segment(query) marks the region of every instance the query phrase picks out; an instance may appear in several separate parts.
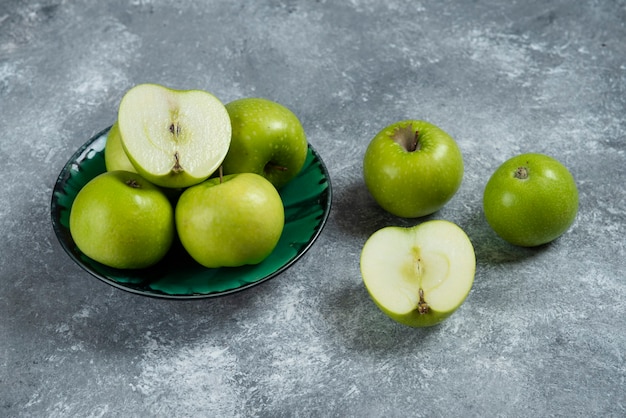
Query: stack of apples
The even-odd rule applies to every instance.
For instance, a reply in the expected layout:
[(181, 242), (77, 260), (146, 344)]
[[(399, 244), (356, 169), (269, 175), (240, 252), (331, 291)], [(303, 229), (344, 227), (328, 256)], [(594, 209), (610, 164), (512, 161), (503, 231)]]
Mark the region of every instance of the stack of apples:
[(126, 92), (119, 105), (117, 120), (108, 133), (105, 149), (106, 172), (89, 181), (77, 194), (70, 211), (70, 232), (77, 247), (90, 258), (108, 266), (121, 269), (139, 269), (154, 265), (167, 254), (176, 237), (194, 260), (207, 268), (232, 267), (260, 263), (271, 253), (277, 244), (284, 228), (284, 208), (278, 190), (296, 176), (304, 165), (308, 151), (308, 143), (301, 122), (288, 108), (270, 100), (259, 98), (242, 98), (225, 105), (211, 93), (201, 90), (176, 90), (155, 84), (139, 84)]

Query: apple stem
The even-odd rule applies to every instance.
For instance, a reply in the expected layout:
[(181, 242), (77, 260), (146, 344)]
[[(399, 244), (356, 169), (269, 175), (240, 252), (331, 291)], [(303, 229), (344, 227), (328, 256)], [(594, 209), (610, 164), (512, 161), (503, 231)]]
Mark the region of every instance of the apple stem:
[(422, 288), (420, 288), (419, 291), (419, 301), (417, 306), (419, 315), (420, 314), (424, 314), (428, 313), (429, 309), (429, 305), (426, 302), (424, 298), (424, 292)]
[(528, 178), (528, 171), (527, 167), (521, 166), (516, 169), (514, 176), (515, 178), (523, 180)]
[(175, 161), (173, 168), (172, 166), (172, 172), (177, 174), (183, 172), (184, 170), (180, 164), (180, 160), (179, 162), (180, 157), (179, 153), (177, 151), (174, 153), (174, 157)]
[(136, 179), (130, 179), (126, 181), (125, 184), (132, 188), (141, 188), (141, 186), (137, 181)]
[(398, 144), (406, 151), (411, 152), (419, 151), (421, 148), (421, 144), (419, 140), (419, 131), (416, 129), (414, 129), (412, 124), (408, 124), (407, 126), (403, 127), (396, 128), (391, 136), (392, 139)]
[(220, 165), (219, 170), (219, 183), (222, 184), (223, 182), (223, 167), (224, 166)]
[(417, 130), (415, 130), (413, 140), (409, 149), (411, 152), (415, 151), (419, 151), (421, 148), (421, 144), (419, 141), (419, 131)]

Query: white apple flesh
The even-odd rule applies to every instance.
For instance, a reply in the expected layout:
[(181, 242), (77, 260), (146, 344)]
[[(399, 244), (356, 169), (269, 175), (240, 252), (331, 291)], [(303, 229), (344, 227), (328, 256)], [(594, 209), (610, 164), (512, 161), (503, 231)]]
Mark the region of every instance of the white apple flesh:
[(206, 91), (196, 90), (175, 90), (154, 84), (140, 84), (130, 89), (121, 100), (118, 112), (118, 122), (123, 146), (131, 163), (144, 178), (162, 187), (182, 188), (197, 184), (208, 178), (220, 166), (228, 151), (231, 138), (231, 127), (229, 115), (224, 106), (216, 97)]
[(463, 230), (452, 222), (441, 220), (433, 220), (408, 228), (391, 226), (383, 228), (374, 233), (366, 242), (362, 250), (360, 264), (363, 281), (371, 297), (379, 308), (390, 317), (400, 323), (415, 327), (422, 327), (436, 325), (451, 315), (465, 300), (473, 285), (476, 263), (473, 245)]

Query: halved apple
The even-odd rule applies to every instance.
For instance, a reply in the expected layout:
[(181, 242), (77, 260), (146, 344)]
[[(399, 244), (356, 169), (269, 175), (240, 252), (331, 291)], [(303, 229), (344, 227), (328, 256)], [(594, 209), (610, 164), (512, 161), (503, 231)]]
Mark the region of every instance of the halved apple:
[(121, 100), (118, 112), (118, 121), (123, 147), (129, 159), (138, 172), (146, 179), (162, 187), (183, 188), (200, 183), (214, 173), (221, 164), (229, 149), (231, 137), (231, 127), (229, 115), (223, 104), (213, 94), (200, 90), (176, 90), (155, 84), (139, 84), (128, 91)]
[(463, 230), (454, 223), (443, 220), (432, 220), (409, 228), (393, 226), (383, 228), (374, 233), (366, 242), (361, 253), (360, 266), (363, 281), (372, 299), (382, 311), (397, 322), (414, 327), (432, 326), (441, 322), (451, 315), (465, 300), (473, 285), (476, 263), (473, 245)]

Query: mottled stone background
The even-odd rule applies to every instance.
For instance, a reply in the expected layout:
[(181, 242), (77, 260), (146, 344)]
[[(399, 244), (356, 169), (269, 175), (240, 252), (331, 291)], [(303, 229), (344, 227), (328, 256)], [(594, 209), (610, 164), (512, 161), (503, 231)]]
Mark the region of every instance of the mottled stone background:
[[(292, 0), (226, 1), (164, 0), (1, 0), (0, 11), (0, 416), (53, 417), (163, 416), (276, 417), (337, 416), (358, 417), (505, 416), (622, 417), (626, 415), (626, 1), (508, 1)], [(91, 277), (69, 259), (54, 236), (50, 220), (51, 191), (60, 170), (76, 149), (94, 134), (113, 123), (120, 98), (127, 89), (142, 81), (209, 90), (225, 102), (248, 96), (262, 96), (288, 105), (301, 119), (310, 140), (330, 170), (334, 194), (331, 216), (318, 241), (294, 267), (268, 282), (232, 296), (188, 302), (156, 300), (117, 290)], [(369, 234), (386, 225), (412, 225), (424, 220), (402, 220), (386, 214), (373, 203), (362, 182), (362, 158), (368, 142), (383, 126), (406, 117), (435, 122), (459, 141), (467, 166), (462, 187), (445, 208), (428, 218), (453, 220), (465, 229), (477, 250), (477, 273), (474, 287), (463, 307), (441, 326), (422, 331), (391, 322), (371, 302), (361, 282), (358, 257)], [(528, 151), (548, 153), (571, 168), (580, 190), (580, 212), (571, 230), (555, 242), (539, 249), (519, 249), (502, 242), (487, 226), (481, 210), (482, 191), (490, 173), (509, 156)]]

